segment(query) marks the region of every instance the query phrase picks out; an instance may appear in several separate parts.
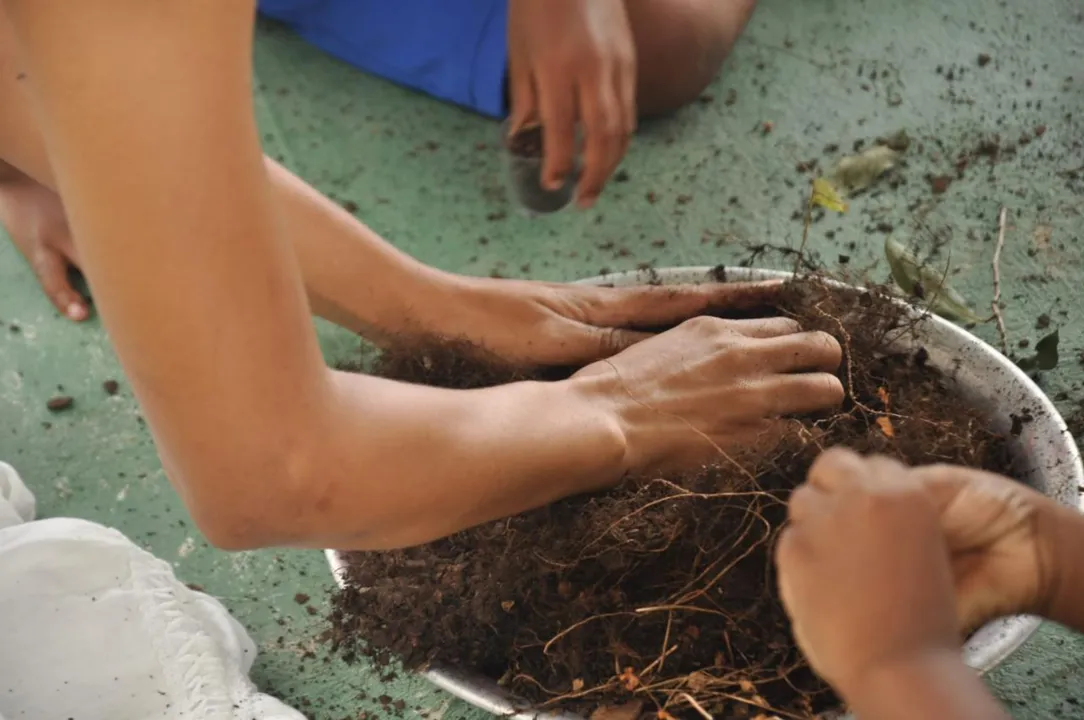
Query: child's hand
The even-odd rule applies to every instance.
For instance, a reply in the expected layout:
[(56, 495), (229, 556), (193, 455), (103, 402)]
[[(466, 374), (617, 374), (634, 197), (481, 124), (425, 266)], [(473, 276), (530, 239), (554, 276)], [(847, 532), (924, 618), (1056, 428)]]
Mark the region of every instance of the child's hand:
[(916, 468), (910, 472), (934, 498), (940, 512), (941, 528), (950, 553), (956, 587), (958, 623), (963, 631), (970, 631), (998, 617), (1019, 613), (1050, 614), (1063, 565), (1058, 559), (1055, 519), (1061, 510), (1053, 500), (1020, 483), (1001, 476), (961, 467), (939, 465)]
[(917, 475), (891, 459), (864, 458), (844, 450), (829, 450), (812, 467), (807, 483), (794, 493), (789, 505), (791, 523), (779, 539), (777, 559), (781, 597), (792, 619), (795, 637), (814, 670), (845, 696), (878, 668), (921, 663), (924, 657), (957, 651), (960, 644), (952, 568), (936, 499)]

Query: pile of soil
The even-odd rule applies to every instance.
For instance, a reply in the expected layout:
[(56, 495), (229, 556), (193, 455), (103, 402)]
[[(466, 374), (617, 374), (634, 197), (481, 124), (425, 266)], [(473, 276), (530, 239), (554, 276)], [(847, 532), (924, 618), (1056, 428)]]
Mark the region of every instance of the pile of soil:
[[(696, 705), (717, 717), (807, 717), (840, 706), (837, 698), (811, 671), (793, 642), (788, 621), (777, 596), (771, 552), (774, 537), (785, 521), (787, 494), (800, 483), (821, 448), (837, 445), (894, 456), (908, 463), (951, 462), (1013, 475), (1008, 438), (994, 435), (986, 418), (959, 401), (951, 381), (926, 364), (926, 351), (892, 353), (891, 342), (914, 330), (905, 315), (882, 289), (841, 292), (809, 279), (789, 284), (777, 306), (756, 314), (785, 314), (797, 318), (805, 329), (825, 330), (840, 339), (847, 357), (839, 372), (849, 397), (839, 413), (801, 418), (801, 430), (771, 452), (732, 454), (730, 459), (685, 476), (633, 478), (607, 493), (577, 498), (469, 530), (425, 546), (398, 551), (348, 554), (348, 586), (334, 600), (332, 639), (342, 652), (421, 669), (431, 664), (478, 671), (534, 705), (589, 715), (598, 709), (639, 702), (644, 718), (701, 717)], [(384, 354), (374, 371), (386, 377), (450, 388), (476, 388), (542, 375), (502, 364), (468, 344), (446, 342)]]

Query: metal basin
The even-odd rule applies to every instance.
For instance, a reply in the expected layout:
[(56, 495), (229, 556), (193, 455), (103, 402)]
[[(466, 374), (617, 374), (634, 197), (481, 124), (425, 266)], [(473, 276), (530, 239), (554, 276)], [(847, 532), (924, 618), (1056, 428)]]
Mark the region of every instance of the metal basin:
[[(1008, 433), (1011, 423), (1010, 415), (1030, 411), (1034, 421), (1024, 424), (1021, 434), (1013, 440), (1026, 472), (1025, 479), (1030, 485), (1064, 505), (1082, 509), (1079, 487), (1084, 487), (1084, 470), (1078, 449), (1060, 414), (1041, 390), (1021, 370), (998, 351), (956, 325), (932, 315), (925, 315), (917, 326), (916, 337), (903, 342), (923, 345), (929, 353), (929, 364), (953, 378), (964, 396), (977, 407), (989, 412), (994, 430)], [(424, 673), (430, 681), (455, 696), (483, 710), (519, 720), (583, 720), (577, 716), (523, 710), (526, 704), (513, 698), (491, 680), (457, 669), (435, 668)], [(1039, 626), (1040, 619), (1028, 616), (1014, 616), (996, 620), (973, 635), (963, 649), (964, 662), (981, 674), (990, 671), (1018, 649)], [(579, 281), (591, 285), (623, 285), (703, 283), (714, 281), (710, 267), (690, 267), (620, 273)], [(727, 268), (728, 282), (788, 278), (791, 273), (743, 268)], [(328, 549), (327, 556), (337, 583), (342, 584), (343, 563), (336, 552)]]

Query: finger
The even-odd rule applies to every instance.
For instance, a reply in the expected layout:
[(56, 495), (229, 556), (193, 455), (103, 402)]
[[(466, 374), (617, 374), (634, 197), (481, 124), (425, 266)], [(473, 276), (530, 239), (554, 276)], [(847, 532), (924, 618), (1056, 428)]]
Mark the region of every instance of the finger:
[(800, 523), (804, 520), (808, 520), (812, 517), (826, 512), (829, 502), (822, 491), (811, 485), (805, 484), (800, 486), (792, 493), (788, 502), (788, 520), (792, 523)]
[(940, 513), (942, 525), (950, 548), (955, 552), (965, 552), (984, 549), (998, 540), (1030, 524), (1042, 502), (1050, 502), (1035, 491), (1007, 478), (990, 473), (957, 466), (936, 465), (916, 468), (910, 474), (929, 494)]
[(71, 285), (68, 276), (68, 263), (64, 256), (52, 249), (44, 249), (35, 254), (32, 267), (46, 295), (61, 314), (76, 322), (85, 320), (90, 316), (85, 300)]
[(638, 111), (636, 91), (638, 78), (637, 58), (634, 51), (628, 62), (618, 64), (616, 88), (617, 88), (619, 104), (622, 108), (625, 120), (626, 140), (631, 141), (632, 135), (636, 132), (638, 124)]
[(585, 137), (584, 164), (577, 191), (578, 201), (581, 207), (589, 207), (594, 204), (604, 185), (619, 163), (627, 143), (627, 136), (623, 114), (612, 83), (604, 81), (580, 86), (579, 102)]
[(769, 307), (779, 300), (784, 280), (751, 283), (716, 283), (700, 285), (646, 286), (623, 288), (581, 288), (587, 296), (587, 310), (584, 321), (597, 326), (642, 328), (676, 325), (689, 318), (715, 310)]
[(770, 373), (790, 373), (814, 371), (833, 372), (838, 369), (842, 360), (842, 348), (836, 339), (824, 332), (803, 332), (761, 339), (754, 346), (757, 360), (762, 371)]
[(778, 417), (830, 410), (840, 407), (845, 395), (840, 379), (829, 373), (803, 373), (797, 374), (772, 376), (759, 381), (755, 387), (759, 391), (763, 414), (768, 417)]
[(821, 453), (814, 461), (807, 475), (807, 483), (825, 492), (837, 492), (854, 484), (865, 471), (866, 466), (864, 458), (850, 449), (839, 447), (833, 447)]
[[(780, 598), (788, 614), (795, 623), (794, 612), (797, 608), (797, 588), (793, 577), (795, 569), (808, 565), (812, 552), (808, 542), (808, 536), (800, 526), (790, 524), (780, 532), (774, 551), (778, 586)], [(797, 626), (791, 629), (797, 634)]]
[(798, 322), (792, 319), (783, 317), (748, 319), (727, 321), (728, 328), (750, 338), (764, 339), (784, 336), (799, 333), (801, 328)]
[(622, 128), (620, 146), (617, 151), (616, 165), (611, 171), (610, 176), (621, 163), (628, 152), (633, 136), (637, 129), (638, 119), (638, 112), (636, 102), (636, 90), (637, 78), (635, 62), (628, 65), (619, 65), (615, 82), (618, 104), (621, 109), (622, 117)]
[(913, 467), (912, 474), (931, 494), (940, 506), (944, 507), (955, 501), (961, 491), (972, 487), (992, 497), (1006, 498), (1019, 493), (1031, 493), (1043, 497), (1033, 489), (1004, 476), (962, 466), (941, 464)]
[(541, 120), (543, 124), (543, 185), (550, 190), (559, 190), (564, 184), (573, 167), (575, 152), (575, 129), (576, 113), (575, 98), (571, 85), (562, 79), (543, 81), (537, 90)]
[(841, 449), (832, 449), (822, 454), (814, 463), (809, 474), (808, 482), (826, 492), (841, 492), (865, 485), (873, 492), (888, 492), (900, 490), (914, 490), (920, 487), (910, 476), (906, 467), (897, 460), (884, 456), (863, 457), (850, 451)]
[(514, 70), (510, 79), (510, 111), (507, 134), (509, 138), (521, 130), (538, 122), (538, 115), (535, 89), (533, 80), (529, 73)]

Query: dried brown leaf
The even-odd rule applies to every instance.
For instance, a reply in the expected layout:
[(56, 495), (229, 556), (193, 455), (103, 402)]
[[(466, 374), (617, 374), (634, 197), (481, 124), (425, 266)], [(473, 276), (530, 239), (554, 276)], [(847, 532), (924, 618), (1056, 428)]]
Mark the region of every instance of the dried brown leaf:
[(620, 705), (604, 705), (597, 708), (590, 716), (590, 720), (636, 720), (641, 714), (643, 707), (642, 702), (631, 702)]

